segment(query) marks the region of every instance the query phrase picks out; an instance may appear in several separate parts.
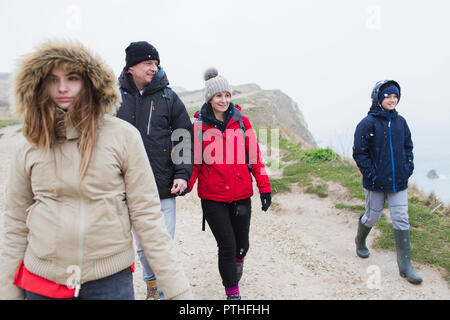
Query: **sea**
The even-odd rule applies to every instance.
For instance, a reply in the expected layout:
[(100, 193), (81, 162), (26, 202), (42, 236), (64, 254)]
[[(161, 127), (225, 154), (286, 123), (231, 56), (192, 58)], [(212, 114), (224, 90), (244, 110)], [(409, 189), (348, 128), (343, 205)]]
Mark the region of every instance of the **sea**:
[[(410, 180), (414, 183), (421, 189), (427, 193), (433, 192), (439, 199), (450, 206), (450, 125), (445, 127), (439, 126), (430, 126), (426, 128), (419, 127), (411, 129), (413, 136), (415, 162), (415, 170)], [(438, 176), (435, 180), (428, 177), (430, 170), (435, 170)]]

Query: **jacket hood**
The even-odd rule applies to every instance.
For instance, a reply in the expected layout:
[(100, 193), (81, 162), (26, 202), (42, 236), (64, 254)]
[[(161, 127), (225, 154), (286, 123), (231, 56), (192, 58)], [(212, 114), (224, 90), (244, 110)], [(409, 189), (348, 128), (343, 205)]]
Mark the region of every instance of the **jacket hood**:
[(211, 125), (216, 127), (223, 132), (224, 132), (227, 126), (232, 118), (235, 122), (243, 117), (241, 112), (241, 108), (239, 105), (235, 105), (230, 101), (230, 105), (226, 112), (225, 116), (225, 120), (226, 121), (222, 122), (216, 119), (212, 110), (210, 103), (204, 103), (200, 110), (194, 114), (194, 118), (200, 119), (203, 122), (208, 125)]
[[(389, 112), (383, 109), (379, 101), (378, 96), (380, 91), (387, 86), (391, 85), (395, 85), (398, 89), (399, 90), (399, 94), (398, 101), (400, 101), (401, 95), (401, 90), (400, 86), (396, 81), (392, 80), (383, 80), (378, 82), (377, 82), (374, 87), (371, 94), (372, 104), (368, 113), (369, 114), (381, 116), (387, 118)], [(394, 117), (398, 114), (395, 108), (392, 112), (392, 116), (394, 116)]]
[(105, 113), (113, 114), (120, 100), (120, 94), (118, 90), (114, 73), (103, 61), (99, 56), (89, 50), (80, 43), (71, 41), (61, 40), (50, 40), (38, 46), (34, 52), (24, 56), (19, 61), (18, 66), (13, 78), (13, 89), (12, 98), (16, 113), (22, 116), (26, 109), (34, 107), (33, 101), (43, 81), (55, 66), (60, 65), (68, 68), (89, 78), (94, 88), (95, 101), (98, 101), (99, 107), (104, 108)]
[[(207, 107), (208, 103), (204, 103), (200, 110), (194, 113), (194, 118), (201, 118), (201, 116), (206, 114)], [(239, 112), (239, 114), (242, 118), (242, 113), (240, 113), (241, 109), (242, 110), (241, 106), (233, 104), (234, 103), (230, 102), (230, 106), (234, 106)]]
[[(158, 72), (154, 76), (151, 81), (144, 89), (143, 96), (152, 94), (160, 90), (169, 85), (169, 82), (166, 74), (164, 70), (161, 66), (158, 66)], [(124, 68), (118, 80), (122, 89), (131, 93), (135, 93), (139, 92), (132, 75), (128, 70), (129, 69)]]

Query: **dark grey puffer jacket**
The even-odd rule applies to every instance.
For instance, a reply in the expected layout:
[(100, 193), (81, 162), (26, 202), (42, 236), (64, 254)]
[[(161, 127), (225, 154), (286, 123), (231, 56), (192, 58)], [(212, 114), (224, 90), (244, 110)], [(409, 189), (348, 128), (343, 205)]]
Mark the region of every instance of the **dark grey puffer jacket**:
[[(183, 140), (172, 143), (171, 136), (173, 131), (177, 129), (185, 129), (191, 132), (192, 126), (189, 116), (183, 103), (172, 89), (168, 87), (169, 82), (164, 70), (159, 66), (157, 73), (147, 87), (145, 87), (141, 95), (135, 84), (133, 77), (128, 71), (124, 69), (119, 78), (120, 90), (122, 97), (122, 102), (120, 107), (117, 112), (117, 117), (127, 121), (136, 127), (139, 131), (142, 137), (146, 150), (156, 181), (160, 198), (162, 199), (174, 197), (170, 192), (173, 184), (173, 180), (180, 178), (188, 181), (193, 171), (193, 165), (192, 156), (189, 157), (191, 161), (187, 161), (176, 165), (172, 162), (171, 157), (172, 148)], [(172, 104), (171, 110), (168, 109), (171, 102)]]

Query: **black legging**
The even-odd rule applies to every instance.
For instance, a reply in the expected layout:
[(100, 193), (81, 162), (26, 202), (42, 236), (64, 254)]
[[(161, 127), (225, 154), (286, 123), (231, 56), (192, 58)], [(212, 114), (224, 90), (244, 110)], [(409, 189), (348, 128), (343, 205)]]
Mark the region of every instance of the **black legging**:
[(237, 285), (236, 266), (235, 258), (243, 259), (248, 251), (249, 245), (249, 231), (251, 215), (251, 199), (249, 198), (230, 203), (220, 202), (202, 199), (201, 202), (204, 215), (207, 222), (217, 242), (218, 248), (218, 258), (219, 272), (223, 281), (224, 287), (232, 287)]

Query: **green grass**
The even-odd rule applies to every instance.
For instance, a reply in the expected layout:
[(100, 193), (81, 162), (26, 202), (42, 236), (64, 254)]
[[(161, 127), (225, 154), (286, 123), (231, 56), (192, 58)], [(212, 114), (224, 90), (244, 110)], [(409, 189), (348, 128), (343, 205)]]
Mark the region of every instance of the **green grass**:
[(328, 185), (324, 183), (321, 183), (317, 184), (309, 184), (305, 189), (307, 193), (310, 193), (317, 194), (319, 197), (324, 198), (328, 196), (327, 190), (328, 192)]
[[(450, 272), (450, 254), (449, 250), (450, 230), (449, 218), (438, 213), (431, 213), (432, 209), (426, 206), (422, 203), (410, 203), (408, 208), (411, 237), (411, 253), (412, 259), (423, 262), (439, 266)], [(393, 229), (391, 224), (385, 218), (376, 226), (383, 234), (379, 238), (375, 239), (375, 246), (382, 248), (395, 250), (395, 244), (393, 238)], [(450, 280), (449, 275), (447, 275), (447, 279)]]
[(325, 149), (316, 149), (309, 151), (304, 152), (301, 156), (300, 159), (308, 163), (317, 163), (331, 161), (336, 160), (340, 157), (336, 154), (329, 148)]
[(270, 179), (271, 188), (273, 193), (278, 193), (287, 192), (291, 190), (291, 182), (286, 180), (287, 179), (276, 179), (270, 178), (269, 181)]
[[(0, 129), (1, 129), (7, 126), (12, 125), (20, 124), (22, 122), (15, 120), (0, 120)], [(0, 138), (3, 138), (1, 137), (5, 134), (0, 133)], [(21, 130), (20, 128), (19, 130)]]
[(12, 125), (20, 124), (22, 122), (15, 120), (0, 120), (0, 129), (7, 126)]
[(338, 209), (348, 209), (352, 211), (353, 211), (359, 215), (364, 214), (365, 210), (365, 206), (363, 205), (349, 205), (342, 203), (338, 203), (334, 206)]
[[(327, 182), (330, 181), (338, 183), (343, 186), (351, 197), (362, 200), (360, 205), (350, 205), (343, 203), (335, 203), (336, 208), (349, 210), (355, 213), (355, 219), (365, 212), (364, 195), (360, 172), (356, 166), (342, 159), (330, 149), (315, 149), (307, 151), (302, 150), (301, 146), (282, 138), (279, 144), (281, 149), (288, 151), (287, 155), (282, 159), (282, 163), (290, 162), (284, 166), (283, 177), (279, 179), (270, 179), (274, 193), (281, 192), (289, 192), (294, 184), (304, 188), (305, 192), (313, 193), (321, 197), (327, 197)], [(411, 237), (411, 255), (413, 260), (438, 266), (446, 270), (446, 279), (450, 283), (450, 254), (449, 250), (450, 234), (450, 208), (443, 206), (439, 207), (440, 202), (433, 194), (426, 199), (420, 200), (412, 195), (409, 200), (409, 217)], [(374, 240), (374, 247), (395, 251), (395, 243), (392, 225), (383, 213), (375, 228), (379, 230), (381, 234)]]
[[(299, 186), (304, 187), (307, 192), (315, 193), (321, 197), (327, 197), (327, 192), (326, 181), (333, 181), (341, 184), (348, 189), (349, 194), (354, 198), (364, 199), (364, 193), (361, 184), (361, 176), (359, 171), (356, 167), (341, 160), (339, 156), (330, 149), (315, 149), (308, 151), (302, 151), (300, 146), (293, 144), (286, 140), (280, 138), (280, 148), (290, 153), (281, 160), (284, 162), (290, 162), (295, 161), (295, 163), (285, 166), (283, 173), (283, 179), (287, 182), (297, 182)], [(314, 182), (318, 177), (321, 181), (318, 185)], [(284, 188), (283, 191), (289, 191)]]

